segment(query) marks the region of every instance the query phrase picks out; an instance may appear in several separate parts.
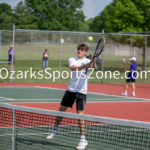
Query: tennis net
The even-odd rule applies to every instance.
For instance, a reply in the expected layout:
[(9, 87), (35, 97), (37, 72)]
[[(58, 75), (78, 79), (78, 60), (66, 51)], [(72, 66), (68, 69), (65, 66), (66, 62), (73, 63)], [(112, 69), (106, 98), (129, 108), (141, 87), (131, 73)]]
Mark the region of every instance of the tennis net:
[[(18, 106), (8, 104), (0, 103), (0, 149), (3, 150), (74, 150), (78, 143), (80, 138), (80, 129), (78, 125), (78, 120), (85, 120), (86, 128), (86, 138), (88, 142), (88, 147), (87, 145), (86, 150), (150, 150), (150, 123), (146, 122), (133, 121), (103, 117), (99, 117), (86, 115), (80, 115), (71, 113), (67, 113), (56, 111), (45, 110), (41, 109)], [(55, 120), (58, 116), (63, 118), (59, 126), (59, 133), (52, 139), (48, 140), (46, 138), (49, 133), (53, 128)]]

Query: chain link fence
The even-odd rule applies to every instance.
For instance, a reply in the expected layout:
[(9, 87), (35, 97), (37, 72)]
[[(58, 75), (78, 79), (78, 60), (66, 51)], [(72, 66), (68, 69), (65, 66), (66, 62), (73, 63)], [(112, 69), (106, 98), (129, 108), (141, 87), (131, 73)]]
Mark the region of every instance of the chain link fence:
[[(68, 58), (76, 56), (76, 51), (78, 43), (85, 43), (89, 46), (89, 50), (88, 55), (93, 55), (95, 48), (100, 37), (105, 36), (106, 40), (105, 48), (97, 63), (97, 70), (93, 74), (94, 78), (97, 75), (96, 79), (90, 79), (89, 82), (96, 83), (124, 83), (125, 79), (123, 78), (125, 67), (129, 70), (129, 58), (133, 56), (137, 57), (138, 71), (143, 71), (141, 70), (150, 71), (150, 35), (145, 33), (135, 34), (125, 33), (127, 34), (111, 33), (102, 33), (78, 32), (56, 31), (48, 31), (28, 30), (16, 29), (14, 39), (13, 39), (13, 31), (4, 30), (0, 31), (0, 61), (3, 62), (8, 61), (8, 51), (9, 47), (12, 42), (14, 40), (14, 49), (16, 52), (14, 71), (18, 72), (14, 78), (13, 77), (13, 82), (45, 82), (49, 83), (52, 82), (56, 82), (61, 83), (70, 81), (69, 79), (66, 72), (55, 80), (53, 80), (53, 71), (55, 71), (55, 75), (58, 76), (58, 71), (62, 72), (65, 70), (69, 72), (68, 63)], [(45, 49), (47, 49), (49, 54), (49, 63), (48, 61), (49, 72), (43, 74), (38, 72), (42, 70), (42, 55)], [(2, 68), (7, 68), (7, 63), (0, 63), (1, 70), (0, 75), (2, 77), (0, 80), (2, 82), (8, 82), (11, 80), (7, 78), (5, 79), (6, 74), (6, 70), (2, 70)], [(144, 83), (150, 83), (150, 73), (147, 73), (147, 78), (137, 79), (137, 82)], [(112, 73), (119, 70), (120, 74), (119, 79), (115, 79)], [(93, 41), (91, 42), (88, 41), (88, 36), (93, 36)], [(126, 60), (126, 64), (122, 63), (124, 58)], [(34, 75), (30, 75), (34, 73), (39, 76), (37, 77)], [(108, 73), (103, 73), (107, 71), (111, 71)], [(41, 77), (46, 76), (46, 79)], [(67, 77), (64, 80), (63, 76)], [(145, 74), (141, 75), (145, 77)], [(23, 71), (23, 73), (20, 72)]]

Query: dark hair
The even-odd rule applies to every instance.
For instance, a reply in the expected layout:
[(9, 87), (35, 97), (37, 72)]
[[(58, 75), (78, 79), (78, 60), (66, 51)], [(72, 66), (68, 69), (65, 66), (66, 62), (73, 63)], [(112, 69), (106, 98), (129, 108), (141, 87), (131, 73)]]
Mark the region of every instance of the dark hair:
[(86, 51), (87, 53), (89, 48), (86, 44), (83, 43), (81, 44), (79, 44), (77, 48), (78, 50), (80, 48)]
[(47, 49), (44, 50), (47, 51)]

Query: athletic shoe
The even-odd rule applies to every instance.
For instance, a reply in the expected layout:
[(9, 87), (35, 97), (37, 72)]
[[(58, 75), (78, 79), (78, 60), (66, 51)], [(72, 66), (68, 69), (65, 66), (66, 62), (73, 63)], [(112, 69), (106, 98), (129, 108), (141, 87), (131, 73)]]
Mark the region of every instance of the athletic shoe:
[(89, 143), (85, 140), (81, 139), (77, 147), (75, 148), (78, 150), (84, 150), (88, 144)]
[(59, 127), (53, 127), (52, 131), (50, 133), (47, 137), (47, 139), (51, 139), (55, 136), (57, 136), (55, 135), (60, 133), (60, 132), (58, 128)]
[(131, 96), (134, 97), (135, 97), (135, 93), (132, 93)]
[(122, 94), (123, 96), (127, 96), (127, 92), (123, 92)]

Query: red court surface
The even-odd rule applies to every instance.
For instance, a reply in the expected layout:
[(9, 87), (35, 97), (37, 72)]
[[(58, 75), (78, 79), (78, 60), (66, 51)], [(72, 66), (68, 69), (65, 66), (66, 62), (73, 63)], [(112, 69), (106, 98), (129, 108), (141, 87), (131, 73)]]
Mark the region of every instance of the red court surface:
[[(136, 99), (134, 100), (135, 102), (99, 102), (95, 103), (91, 102), (87, 103), (85, 113), (86, 114), (98, 116), (110, 117), (115, 118), (125, 119), (150, 122), (150, 93), (150, 84), (138, 84), (137, 82), (136, 87), (136, 98), (146, 99), (149, 99), (145, 102), (136, 102)], [(102, 94), (117, 95), (121, 96), (121, 92), (125, 89), (123, 84), (90, 84), (89, 82), (88, 87), (88, 91), (90, 92)], [(9, 83), (2, 83), (0, 86), (27, 86), (36, 86), (52, 88), (65, 89), (67, 88), (67, 84), (63, 84), (59, 83), (60, 84), (36, 83)], [(14, 104), (24, 106), (39, 108), (43, 109), (58, 110), (60, 104), (58, 103), (12, 103)], [(75, 105), (73, 109), (68, 109), (69, 112), (75, 112)], [(131, 87), (129, 87), (129, 94), (131, 94)]]
[[(108, 103), (103, 102), (97, 103), (90, 102), (86, 104), (86, 107), (85, 114), (98, 116), (109, 117), (115, 118), (132, 120), (141, 121), (150, 122), (150, 102), (106, 102)], [(15, 105), (31, 107), (45, 109), (54, 110), (58, 110), (60, 104), (58, 103), (12, 103)], [(69, 112), (77, 112), (75, 111), (75, 107), (74, 105), (73, 109), (69, 108), (68, 111)]]

